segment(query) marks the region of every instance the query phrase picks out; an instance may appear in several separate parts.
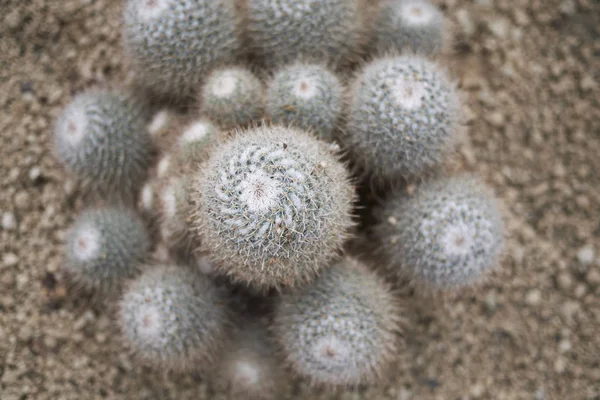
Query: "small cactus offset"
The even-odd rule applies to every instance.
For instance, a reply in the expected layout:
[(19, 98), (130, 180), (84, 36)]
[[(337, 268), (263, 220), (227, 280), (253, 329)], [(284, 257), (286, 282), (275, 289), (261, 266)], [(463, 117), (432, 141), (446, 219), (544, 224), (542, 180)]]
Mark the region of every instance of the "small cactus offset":
[(468, 175), (445, 179), (440, 179), (424, 183), (412, 197), (395, 197), (380, 210), (379, 215), (380, 222), (373, 230), (372, 240), (377, 244), (376, 257), (380, 259), (384, 267), (393, 275), (405, 276), (433, 289), (454, 289), (474, 284), (483, 277), (497, 264), (504, 240), (504, 234), (501, 214), (495, 199), (488, 188), (480, 181)]
[(124, 26), (123, 35), (124, 47), (138, 73), (142, 76), (144, 83), (157, 92), (168, 97), (186, 100), (193, 97), (205, 74), (213, 68), (233, 61), (240, 49), (239, 32), (239, 20), (232, 0), (127, 0), (124, 11)]
[(447, 39), (447, 23), (441, 11), (428, 0), (385, 0), (381, 6), (374, 23), (374, 46), (379, 52), (400, 51), (406, 50), (425, 55), (436, 55), (442, 50)]
[(312, 383), (330, 386), (356, 386), (374, 381), (381, 376), (392, 360), (397, 350), (398, 340), (396, 335), (399, 331), (399, 312), (396, 300), (385, 283), (358, 261), (347, 258), (328, 269), (324, 270), (317, 280), (310, 285), (282, 296), (275, 310), (274, 335), (293, 371), (309, 379)]
[(353, 155), (356, 162), (378, 181), (394, 181), (400, 178), (412, 177), (425, 174), (441, 164), (452, 149), (458, 134), (460, 114), (460, 99), (454, 85), (438, 65), (419, 56), (394, 56), (377, 59), (366, 65), (357, 77), (352, 86), (349, 100), (347, 129), (341, 137), (342, 142)]
[(269, 335), (265, 322), (249, 320), (241, 324), (231, 347), (222, 357), (214, 377), (215, 386), (218, 390), (229, 394), (231, 399), (268, 400), (279, 399), (288, 377), (279, 364), (275, 349), (269, 341)]
[(356, 58), (364, 39), (363, 0), (248, 0), (246, 4), (247, 28), (253, 54), (267, 61), (269, 67), (281, 65), (300, 59), (326, 63), (334, 66), (338, 66)]
[(80, 284), (84, 287), (106, 293), (116, 293), (125, 281), (135, 276), (140, 266), (150, 255), (150, 238), (144, 223), (134, 212), (123, 208), (101, 208), (84, 211), (74, 222), (67, 234), (65, 269), (76, 283)]
[(117, 92), (93, 91), (83, 93), (75, 97), (58, 118), (54, 131), (54, 143), (56, 155), (68, 171), (84, 182), (97, 190), (127, 197), (132, 195), (146, 176), (154, 148), (152, 140), (145, 128), (147, 113), (144, 107), (132, 98)]
[(266, 99), (266, 111), (273, 123), (288, 126), (294, 126), (313, 133), (323, 140), (333, 141), (333, 130), (337, 127), (342, 112), (343, 96), (343, 88), (338, 78), (326, 68), (315, 64), (296, 63), (278, 70), (268, 85)]
[(338, 252), (352, 225), (351, 213), (354, 194), (345, 169), (324, 143), (299, 130), (274, 126), (257, 128), (239, 133), (236, 137), (216, 148), (210, 159), (197, 174), (192, 200), (196, 206), (194, 225), (203, 244), (223, 269), (237, 281), (259, 289), (299, 284), (307, 280)]
[(177, 140), (177, 144), (175, 150), (177, 153), (177, 160), (183, 167), (187, 167), (191, 164), (198, 163), (206, 160), (210, 154), (210, 150), (217, 141), (219, 134), (218, 128), (210, 121), (203, 118), (194, 120), (186, 125)]
[(166, 179), (159, 187), (158, 195), (160, 235), (163, 240), (175, 247), (181, 247), (182, 250), (189, 249), (189, 216), (191, 211), (189, 201), (189, 197), (187, 177), (171, 177)]
[(226, 130), (234, 127), (247, 125), (261, 118), (264, 110), (263, 103), (264, 89), (261, 81), (247, 69), (239, 67), (232, 67), (213, 71), (207, 79), (201, 93), (201, 113), (216, 123), (221, 128)]
[(126, 340), (139, 358), (151, 364), (176, 370), (206, 370), (215, 362), (229, 340), (232, 318), (224, 292), (200, 273), (182, 266), (161, 265), (149, 268), (130, 285), (120, 302), (120, 326)]

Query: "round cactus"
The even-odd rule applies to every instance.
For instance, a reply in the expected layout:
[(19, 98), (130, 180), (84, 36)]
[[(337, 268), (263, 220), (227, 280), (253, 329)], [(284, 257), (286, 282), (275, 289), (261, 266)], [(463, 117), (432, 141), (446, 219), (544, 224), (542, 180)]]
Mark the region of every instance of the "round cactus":
[(230, 67), (228, 68), (215, 70), (207, 79), (201, 93), (201, 113), (217, 123), (222, 129), (228, 129), (242, 125), (246, 125), (261, 118), (264, 110), (263, 101), (263, 83), (246, 68), (238, 67)]
[(501, 215), (495, 199), (485, 185), (471, 176), (466, 175), (445, 179), (439, 179), (423, 184), (412, 197), (397, 197), (388, 202), (378, 213), (379, 223), (374, 227), (372, 240), (377, 244), (376, 254), (390, 273), (401, 277), (407, 277), (434, 289), (450, 289), (462, 287), (476, 282), (497, 263), (503, 244), (503, 227)]
[(400, 56), (377, 59), (367, 65), (352, 85), (347, 128), (340, 138), (349, 151), (353, 153), (355, 162), (378, 181), (395, 181), (402, 177), (407, 178), (428, 172), (441, 163), (447, 153), (451, 151), (458, 134), (460, 103), (459, 97), (454, 85), (450, 82), (443, 71), (434, 63), (418, 56)]
[(147, 169), (151, 160), (154, 148), (151, 138), (146, 129), (146, 111), (143, 106), (128, 96), (111, 92), (96, 91), (80, 94), (68, 105), (58, 119), (54, 131), (54, 142), (57, 158), (65, 165), (66, 169), (91, 186), (106, 193), (115, 193), (121, 195), (131, 195), (145, 178)]
[(231, 398), (257, 399), (264, 400), (280, 398), (281, 393), (286, 377), (279, 365), (273, 348), (268, 339), (268, 331), (261, 322), (254, 321), (243, 323), (231, 347), (221, 360), (214, 378), (216, 388), (221, 392), (228, 393)]
[(159, 93), (175, 98), (191, 98), (205, 74), (217, 66), (231, 62), (235, 59), (240, 47), (238, 35), (239, 23), (233, 0), (128, 0), (125, 6), (123, 39), (126, 52), (131, 58), (133, 64), (149, 87)]
[(76, 282), (81, 284), (85, 287), (111, 293), (119, 290), (123, 282), (136, 274), (140, 263), (150, 256), (150, 241), (148, 232), (142, 220), (130, 210), (118, 208), (103, 208), (84, 211), (76, 220), (67, 234), (65, 270), (71, 275)]
[(279, 65), (299, 59), (323, 62), (327, 62), (333, 65), (339, 65), (354, 58), (360, 49), (363, 32), (362, 0), (248, 0), (246, 5), (247, 21), (247, 29), (253, 53), (273, 64)]
[(383, 52), (392, 50), (401, 51), (407, 50), (424, 55), (435, 55), (443, 48), (446, 37), (446, 21), (441, 11), (428, 0), (387, 0), (381, 7), (374, 23), (374, 46), (378, 51)]
[(275, 310), (274, 325), (274, 334), (291, 369), (301, 376), (308, 378), (314, 384), (322, 384), (334, 386), (355, 386), (376, 380), (396, 356), (397, 344), (396, 334), (399, 329), (399, 311), (396, 301), (387, 285), (362, 264), (350, 258), (346, 258), (323, 272), (315, 282), (294, 292), (282, 296)]
[(301, 130), (276, 127), (256, 128), (243, 132), (215, 149), (209, 160), (198, 173), (194, 189), (190, 194), (196, 207), (194, 224), (206, 248), (218, 262), (217, 266), (234, 279), (257, 289), (297, 284), (310, 278), (315, 272), (338, 252), (352, 225), (351, 213), (354, 194), (344, 167), (330, 151), (327, 145)]
[(191, 164), (201, 162), (208, 158), (212, 145), (216, 142), (219, 132), (216, 126), (208, 120), (202, 118), (193, 121), (185, 126), (181, 134), (177, 140), (177, 160), (182, 164), (188, 166)]
[(141, 359), (158, 366), (180, 370), (206, 370), (212, 366), (230, 337), (231, 316), (224, 292), (214, 286), (209, 279), (193, 269), (177, 266), (161, 266), (149, 268), (131, 284), (120, 302), (120, 325), (126, 340)]
[(333, 140), (333, 131), (339, 120), (342, 110), (342, 86), (338, 78), (327, 69), (318, 65), (297, 63), (283, 68), (276, 73), (268, 86), (266, 100), (266, 108), (267, 114), (274, 123), (286, 126), (295, 126), (307, 131), (313, 132), (320, 138), (329, 141)]

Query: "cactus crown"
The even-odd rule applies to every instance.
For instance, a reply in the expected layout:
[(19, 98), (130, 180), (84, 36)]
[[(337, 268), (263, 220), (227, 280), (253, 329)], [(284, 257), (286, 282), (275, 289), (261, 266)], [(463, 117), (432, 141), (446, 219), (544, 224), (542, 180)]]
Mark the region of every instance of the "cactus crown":
[(224, 300), (224, 294), (205, 277), (198, 273), (184, 267), (172, 266), (157, 266), (147, 270), (136, 280), (131, 285), (125, 293), (120, 303), (121, 315), (121, 326), (126, 339), (141, 358), (149, 362), (175, 369), (200, 368), (207, 368), (206, 363), (214, 362), (217, 355), (229, 338), (228, 327), (231, 323), (228, 309)]
[(263, 86), (261, 81), (246, 68), (238, 67), (230, 67), (230, 68), (215, 70), (207, 79), (202, 91), (201, 106), (202, 113), (215, 122), (223, 129), (227, 129), (242, 125), (246, 125), (261, 118), (263, 111)]
[(239, 51), (240, 46), (238, 35), (239, 24), (232, 0), (128, 0), (125, 6), (123, 39), (124, 46), (138, 70), (142, 73), (145, 83), (157, 92), (174, 97), (191, 97), (205, 74), (214, 67), (232, 61)]
[(144, 178), (152, 155), (153, 145), (145, 127), (146, 112), (144, 107), (130, 97), (114, 92), (95, 91), (77, 95), (58, 118), (54, 131), (54, 143), (57, 156), (67, 169), (85, 182), (101, 190), (118, 193), (130, 194)]
[(447, 289), (462, 287), (476, 282), (496, 264), (503, 245), (503, 228), (502, 219), (496, 201), (484, 184), (469, 175), (465, 175), (443, 180), (437, 180), (425, 183), (412, 198), (401, 197), (394, 199), (386, 205), (380, 214), (381, 223), (375, 228), (375, 237), (381, 247), (379, 251), (386, 259), (385, 263), (390, 271), (397, 274), (408, 274), (410, 278), (434, 288)]
[(446, 22), (442, 13), (436, 6), (427, 0), (388, 0), (382, 5), (376, 18), (374, 33), (374, 44), (380, 52), (395, 50), (401, 51), (406, 50), (425, 55), (434, 55), (442, 49), (446, 35)]
[(266, 57), (270, 64), (280, 65), (294, 61), (300, 58), (320, 62), (326, 61), (336, 66), (354, 57), (360, 46), (363, 24), (359, 0), (248, 0), (247, 5), (247, 27), (253, 52), (261, 57)]
[(73, 274), (74, 278), (85, 286), (103, 290), (109, 290), (118, 289), (125, 280), (133, 277), (138, 270), (138, 264), (149, 256), (150, 246), (150, 239), (144, 223), (139, 217), (129, 210), (117, 208), (89, 209), (78, 217), (70, 229), (67, 236), (66, 255), (66, 270)]
[(459, 107), (459, 98), (454, 86), (437, 65), (419, 56), (395, 56), (375, 60), (366, 66), (357, 78), (352, 87), (349, 108), (348, 133), (342, 138), (347, 146), (364, 164), (364, 168), (383, 180), (394, 180), (400, 177), (411, 177), (428, 172), (441, 163), (448, 152), (452, 149), (458, 133)]
[(397, 305), (386, 284), (364, 266), (353, 259), (346, 259), (323, 271), (313, 284), (294, 292), (283, 296), (276, 309), (274, 325), (275, 335), (280, 344), (289, 364), (297, 373), (308, 378), (314, 383), (330, 385), (357, 385), (371, 381), (387, 366), (396, 349), (395, 332), (399, 329)]
[(307, 131), (313, 132), (322, 139), (333, 140), (333, 132), (341, 115), (342, 107), (342, 86), (338, 78), (326, 68), (315, 64), (296, 63), (278, 70), (268, 86), (266, 103), (267, 113), (274, 123), (283, 125), (294, 126)]
[(198, 175), (194, 196), (197, 209), (195, 217), (197, 228), (205, 244), (218, 259), (231, 265), (230, 274), (253, 285), (278, 287), (284, 284), (292, 284), (305, 280), (338, 250), (352, 223), (350, 215), (353, 193), (343, 166), (324, 144), (302, 131), (280, 127), (263, 127), (244, 132), (217, 148), (209, 161)]

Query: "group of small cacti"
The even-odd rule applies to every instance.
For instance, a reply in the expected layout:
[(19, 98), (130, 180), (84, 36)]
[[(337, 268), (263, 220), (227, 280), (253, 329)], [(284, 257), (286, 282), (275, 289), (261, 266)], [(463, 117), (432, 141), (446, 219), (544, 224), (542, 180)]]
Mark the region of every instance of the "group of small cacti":
[[(126, 342), (142, 361), (185, 372), (196, 371), (235, 398), (276, 398), (291, 376), (308, 380), (312, 384), (335, 388), (368, 384), (383, 378), (399, 351), (402, 311), (395, 288), (408, 283), (427, 291), (456, 289), (477, 283), (497, 264), (504, 240), (501, 214), (490, 190), (471, 174), (446, 177), (440, 172), (453, 150), (460, 128), (460, 96), (454, 84), (433, 57), (443, 49), (448, 35), (443, 13), (426, 0), (382, 0), (379, 5), (360, 0), (127, 0), (124, 5), (123, 42), (132, 68), (146, 98), (114, 90), (95, 90), (76, 96), (58, 119), (54, 130), (55, 154), (69, 172), (103, 204), (81, 213), (67, 235), (65, 272), (73, 281), (111, 301), (120, 297), (117, 321)], [(156, 96), (179, 106), (170, 110), (145, 99)]]

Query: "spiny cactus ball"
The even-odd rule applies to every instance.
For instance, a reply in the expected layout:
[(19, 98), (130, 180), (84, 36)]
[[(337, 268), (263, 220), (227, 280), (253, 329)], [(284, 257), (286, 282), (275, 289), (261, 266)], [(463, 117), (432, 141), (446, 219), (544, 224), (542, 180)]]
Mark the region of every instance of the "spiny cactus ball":
[(180, 370), (205, 370), (211, 367), (230, 338), (231, 315), (223, 292), (215, 286), (209, 279), (198, 272), (183, 266), (161, 265), (149, 268), (130, 285), (120, 302), (120, 326), (126, 340), (141, 359), (158, 366)]
[(377, 254), (388, 271), (395, 275), (406, 276), (435, 289), (454, 289), (475, 283), (496, 265), (503, 246), (503, 226), (500, 212), (495, 199), (488, 188), (480, 181), (468, 175), (464, 175), (447, 179), (439, 179), (423, 184), (412, 197), (397, 197), (388, 202), (379, 213), (379, 223), (373, 230), (373, 239), (378, 246)]
[(377, 59), (368, 64), (353, 83), (348, 113), (348, 123), (346, 131), (340, 137), (345, 146), (354, 154), (355, 161), (379, 181), (393, 181), (401, 177), (411, 177), (425, 173), (441, 163), (446, 155), (451, 151), (458, 134), (460, 103), (459, 97), (455, 87), (438, 65), (419, 56), (397, 56)]
[(233, 0), (128, 0), (125, 6), (123, 39), (126, 52), (132, 59), (133, 65), (142, 76), (145, 83), (158, 93), (175, 98), (188, 98), (193, 96), (205, 74), (215, 67), (233, 61), (241, 47), (238, 36), (239, 24)]
[(85, 287), (111, 293), (119, 290), (124, 281), (132, 277), (137, 273), (139, 265), (150, 256), (150, 239), (144, 222), (130, 210), (119, 208), (102, 208), (84, 211), (74, 222), (67, 235), (65, 268), (76, 281)]
[(238, 126), (246, 125), (261, 118), (264, 110), (263, 102), (264, 92), (262, 83), (250, 70), (240, 67), (230, 67), (223, 69), (217, 69), (210, 74), (201, 92), (201, 113), (216, 123), (223, 129), (228, 129)]
[(263, 323), (246, 321), (241, 326), (230, 348), (222, 358), (217, 370), (215, 378), (216, 387), (220, 390), (229, 394), (231, 399), (254, 399), (261, 400), (278, 399), (281, 395), (281, 389), (284, 385), (287, 376), (278, 363), (275, 350), (268, 339), (269, 333)]
[(54, 131), (54, 144), (57, 157), (65, 166), (67, 170), (86, 183), (101, 191), (123, 195), (131, 195), (145, 178), (154, 147), (150, 136), (145, 128), (147, 113), (144, 107), (132, 98), (115, 92), (95, 91), (79, 94), (66, 107), (58, 119)]
[(446, 32), (446, 23), (443, 13), (433, 4), (427, 0), (387, 0), (380, 8), (374, 24), (374, 45), (381, 53), (392, 50), (403, 51), (407, 50), (425, 55), (435, 55), (443, 48)]
[(292, 128), (262, 126), (243, 132), (216, 148), (208, 161), (198, 173), (191, 196), (196, 208), (194, 224), (206, 248), (218, 262), (217, 266), (235, 280), (257, 289), (297, 284), (308, 279), (338, 252), (352, 225), (351, 212), (354, 194), (344, 167), (326, 145), (303, 131)]
[(326, 140), (333, 140), (333, 131), (339, 120), (342, 110), (342, 86), (338, 78), (326, 68), (315, 64), (298, 63), (280, 69), (274, 76), (268, 86), (266, 100), (266, 108), (267, 114), (275, 124), (280, 124), (286, 126), (295, 126), (307, 131), (313, 132), (320, 138)]
[(322, 272), (317, 280), (310, 285), (288, 294), (284, 294), (276, 307), (274, 321), (274, 336), (280, 345), (290, 367), (299, 375), (309, 378), (312, 383), (336, 386), (354, 386), (374, 381), (379, 377), (396, 355), (397, 343), (396, 333), (399, 329), (399, 311), (396, 301), (385, 283), (363, 265), (355, 260), (347, 258)]
[(363, 19), (362, 0), (248, 0), (246, 4), (247, 22), (247, 29), (253, 53), (267, 61), (269, 66), (280, 65), (300, 59), (329, 63), (336, 66), (354, 58), (360, 47), (363, 34)]

